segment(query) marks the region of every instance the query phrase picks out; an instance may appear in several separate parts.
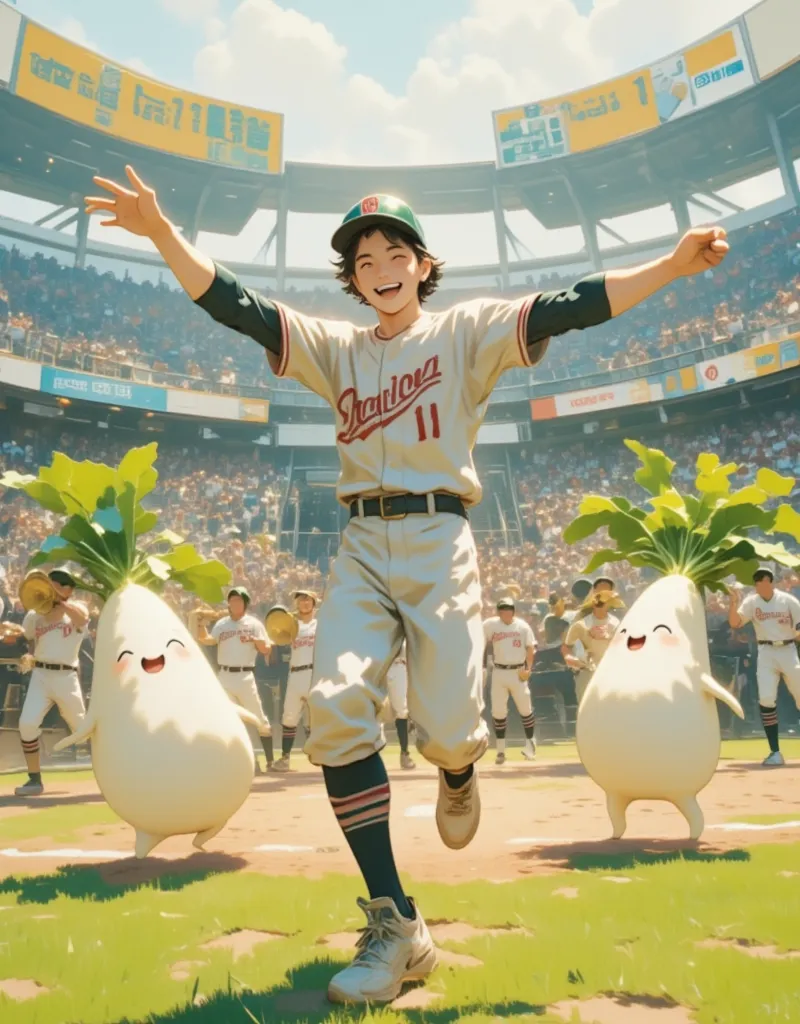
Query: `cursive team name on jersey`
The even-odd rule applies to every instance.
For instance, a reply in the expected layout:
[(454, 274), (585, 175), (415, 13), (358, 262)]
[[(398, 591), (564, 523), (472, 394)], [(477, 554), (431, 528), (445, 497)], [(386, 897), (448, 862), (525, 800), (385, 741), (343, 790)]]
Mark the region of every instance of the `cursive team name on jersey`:
[(760, 608), (756, 608), (754, 612), (754, 618), (759, 621), (772, 620), (776, 620), (781, 624), (792, 627), (792, 620), (790, 612), (786, 611), (764, 611)]
[(441, 382), (443, 375), (439, 365), (439, 356), (433, 356), (413, 372), (392, 376), (390, 386), (375, 395), (360, 398), (356, 387), (347, 388), (339, 397), (335, 406), (342, 420), (342, 428), (337, 434), (337, 441), (342, 444), (349, 444), (356, 440), (364, 440), (377, 429), (388, 425), (408, 410), (423, 393)]
[(491, 643), (496, 643), (506, 639), (512, 639), (517, 640), (521, 639), (521, 632), (517, 630), (513, 631), (505, 632), (496, 632), (491, 635)]
[(308, 647), (314, 647), (315, 641), (315, 636), (309, 636), (307, 637), (299, 637), (293, 641), (292, 648), (296, 650), (296, 649)]
[(219, 641), (220, 643), (228, 639), (234, 638), (237, 636), (250, 637), (253, 635), (251, 630), (246, 629), (244, 630), (236, 630), (222, 631), (219, 636)]
[(73, 626), (68, 623), (55, 623), (36, 627), (35, 634), (37, 640), (49, 633), (57, 630), (61, 632), (63, 639), (71, 636), (73, 632)]

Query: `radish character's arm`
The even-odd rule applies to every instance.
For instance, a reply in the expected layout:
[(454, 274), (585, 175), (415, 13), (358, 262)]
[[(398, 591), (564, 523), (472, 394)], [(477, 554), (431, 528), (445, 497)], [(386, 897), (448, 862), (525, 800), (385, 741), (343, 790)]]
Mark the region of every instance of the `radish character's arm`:
[(95, 729), (96, 723), (90, 711), (75, 732), (57, 742), (54, 746), (54, 751), (60, 751), (76, 744), (83, 743), (91, 737)]
[(745, 717), (744, 712), (739, 702), (735, 697), (708, 674), (703, 674), (702, 679), (702, 684), (707, 693), (718, 700), (727, 704), (736, 715), (742, 719)]
[(234, 709), (244, 723), (258, 728), (262, 724), (257, 717), (250, 712), (239, 706), (234, 706)]

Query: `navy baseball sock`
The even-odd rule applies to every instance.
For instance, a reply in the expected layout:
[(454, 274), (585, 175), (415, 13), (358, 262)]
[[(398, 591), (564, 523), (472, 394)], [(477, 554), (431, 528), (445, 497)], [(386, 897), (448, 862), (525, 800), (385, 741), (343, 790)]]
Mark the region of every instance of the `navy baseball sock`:
[(390, 897), (403, 917), (413, 920), (414, 912), (404, 893), (394, 861), (389, 826), (390, 791), (387, 773), (379, 752), (363, 760), (341, 767), (323, 767), (325, 783), (332, 807), (361, 872), (371, 899)]
[(766, 707), (759, 704), (759, 709), (763, 726), (769, 745), (771, 753), (779, 751), (778, 723), (778, 718), (777, 707)]
[(474, 772), (474, 766), (470, 765), (458, 773), (444, 771), (444, 775), (447, 786), (451, 789), (458, 789), (467, 784), (472, 777)]
[(408, 753), (408, 737), (409, 733), (408, 720), (407, 718), (396, 718), (395, 723), (399, 744), (401, 749), (401, 753), (406, 754)]
[(296, 736), (297, 728), (295, 727), (282, 727), (282, 753), (283, 757), (288, 757), (292, 750)]
[(532, 739), (534, 735), (535, 723), (535, 715), (532, 710), (531, 714), (522, 718), (523, 729), (526, 739)]
[(260, 736), (262, 747), (266, 757), (267, 764), (269, 765), (274, 762), (274, 745), (272, 736)]

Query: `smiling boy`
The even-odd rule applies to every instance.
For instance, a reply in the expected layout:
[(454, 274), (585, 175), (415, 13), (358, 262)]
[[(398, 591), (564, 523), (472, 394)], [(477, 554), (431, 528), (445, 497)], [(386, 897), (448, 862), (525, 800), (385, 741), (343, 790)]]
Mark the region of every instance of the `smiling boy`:
[(330, 981), (330, 999), (355, 1003), (392, 1001), (406, 981), (424, 979), (436, 965), (436, 952), (420, 911), (403, 890), (394, 861), (389, 830), (389, 782), (380, 754), (384, 739), (378, 721), (385, 675), (405, 639), (407, 645), (410, 717), (417, 723), (417, 749), (440, 770), (436, 821), (442, 841), (453, 850), (467, 846), (478, 828), (480, 804), (475, 764), (487, 749), (487, 729), (482, 717), (482, 604), (477, 555), (467, 513), (482, 497), (471, 453), (494, 386), (505, 369), (533, 366), (543, 358), (551, 337), (598, 324), (631, 308), (677, 278), (719, 265), (728, 249), (722, 228), (696, 229), (685, 235), (672, 254), (637, 268), (592, 275), (568, 290), (508, 298), (492, 297), (459, 304), (444, 313), (427, 314), (422, 305), (438, 284), (442, 265), (428, 252), (421, 226), (410, 206), (392, 196), (372, 195), (353, 206), (332, 238), (345, 291), (374, 309), (378, 324), (371, 329), (305, 316), (242, 285), (234, 275), (196, 250), (162, 214), (154, 192), (128, 167), (129, 188), (95, 178), (112, 196), (87, 199), (87, 212), (110, 211), (108, 224), (150, 237), (188, 295), (218, 321), (262, 344), (276, 375), (294, 378), (325, 399), (334, 410), (341, 468), (337, 494), (350, 513), (319, 616), (310, 706), (311, 734), (305, 752), (322, 768), (330, 801), (367, 885), (370, 901), (358, 900), (368, 919), (354, 961)]

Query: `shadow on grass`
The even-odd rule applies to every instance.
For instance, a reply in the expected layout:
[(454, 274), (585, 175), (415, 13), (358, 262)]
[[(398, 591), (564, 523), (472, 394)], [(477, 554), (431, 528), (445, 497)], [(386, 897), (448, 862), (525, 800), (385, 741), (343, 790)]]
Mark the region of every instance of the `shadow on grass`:
[(47, 904), (61, 896), (99, 902), (104, 902), (120, 898), (128, 892), (143, 888), (151, 888), (174, 892), (218, 873), (239, 870), (248, 863), (241, 858), (220, 854), (197, 854), (180, 860), (128, 859), (99, 867), (77, 866), (72, 865), (61, 867), (54, 874), (17, 877), (11, 876), (0, 881), (0, 893), (16, 894), (19, 903)]
[(745, 849), (699, 849), (694, 842), (677, 840), (651, 841), (636, 844), (623, 841), (605, 840), (597, 842), (579, 841), (521, 851), (516, 855), (523, 860), (542, 860), (559, 863), (564, 867), (576, 870), (604, 869), (609, 870), (623, 870), (645, 865), (664, 864), (680, 861), (700, 863), (736, 862), (745, 863), (750, 861), (752, 855)]
[[(243, 991), (232, 978), (227, 992), (216, 992), (199, 1006), (191, 1002), (161, 1014), (153, 1014), (135, 1021), (126, 1018), (118, 1024), (298, 1024), (302, 1021), (308, 1024), (319, 1024), (334, 1017), (337, 1021), (361, 1021), (369, 1016), (366, 1007), (334, 1005), (327, 1000), (326, 993), (328, 983), (333, 974), (342, 967), (342, 962), (323, 957), (303, 964), (290, 971), (286, 983), (261, 992)], [(544, 1016), (547, 1007), (517, 1001), (507, 1003), (437, 1008), (435, 1003), (423, 1010), (405, 1009), (401, 1011), (411, 1024), (453, 1024), (464, 1017), (479, 1012), (498, 1018), (513, 1017), (523, 1014)]]
[(0, 796), (0, 808), (10, 807), (36, 809), (36, 810), (74, 805), (82, 805), (102, 803), (106, 802), (102, 794), (89, 792), (80, 794), (70, 794), (66, 792), (60, 794), (56, 791), (52, 792), (48, 791), (48, 795), (44, 796), (26, 798), (13, 795)]

